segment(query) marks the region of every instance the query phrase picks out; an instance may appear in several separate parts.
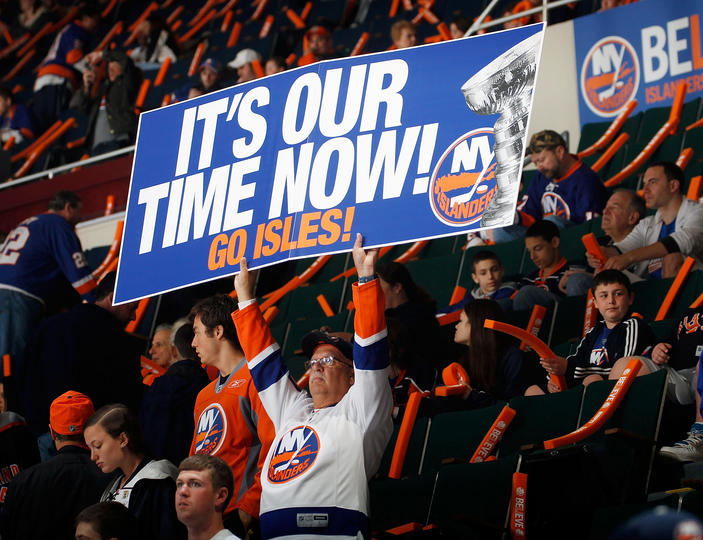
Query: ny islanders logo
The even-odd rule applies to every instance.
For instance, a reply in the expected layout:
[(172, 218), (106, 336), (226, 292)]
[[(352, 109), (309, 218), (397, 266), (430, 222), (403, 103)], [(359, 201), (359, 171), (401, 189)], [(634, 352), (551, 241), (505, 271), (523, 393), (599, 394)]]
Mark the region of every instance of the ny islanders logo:
[(314, 463), (319, 451), (319, 436), (310, 426), (299, 426), (290, 430), (282, 437), (274, 451), (268, 467), (268, 481), (278, 484), (284, 483), (305, 473)]
[(430, 205), (436, 217), (445, 224), (456, 227), (463, 227), (480, 221), (483, 211), (496, 192), (495, 171), (497, 166), (494, 153), (494, 133), (492, 128), (479, 128), (463, 135), (452, 143), (441, 156), (432, 174), (429, 191)]
[(197, 421), (195, 439), (195, 453), (200, 454), (215, 455), (222, 445), (227, 433), (227, 421), (222, 407), (217, 403), (213, 403), (202, 412)]
[(598, 115), (605, 117), (616, 116), (636, 93), (639, 87), (640, 69), (638, 58), (634, 47), (624, 38), (617, 36), (608, 36), (595, 43), (586, 56), (582, 66), (580, 81), (581, 90), (584, 100), (591, 111)]

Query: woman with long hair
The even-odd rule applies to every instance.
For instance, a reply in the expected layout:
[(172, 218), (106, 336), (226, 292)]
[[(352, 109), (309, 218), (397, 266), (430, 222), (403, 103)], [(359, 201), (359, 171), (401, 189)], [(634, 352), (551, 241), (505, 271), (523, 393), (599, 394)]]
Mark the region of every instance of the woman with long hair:
[(454, 342), (467, 347), (462, 356), (461, 361), (470, 378), (470, 386), (464, 396), (470, 408), (486, 406), (501, 400), (507, 400), (523, 394), (527, 386), (523, 373), (523, 355), (512, 338), (484, 327), (484, 320), (489, 319), (503, 321), (504, 315), (497, 302), (487, 299), (477, 299), (467, 304), (460, 315), (460, 320), (456, 325)]
[(406, 336), (405, 344), (413, 353), (413, 362), (404, 368), (413, 373), (414, 381), (422, 390), (432, 390), (435, 380), (435, 372), (447, 356), (441, 345), (439, 325), (436, 318), (436, 302), (427, 292), (416, 284), (405, 265), (395, 262), (376, 265), (376, 270), (385, 299), (385, 313), (387, 321), (394, 321), (395, 334)]
[(101, 407), (89, 418), (85, 425), (84, 432), (86, 443), (91, 452), (91, 458), (104, 474), (119, 470), (119, 475), (106, 489), (101, 497), (101, 501), (116, 501), (127, 507), (137, 519), (137, 525), (140, 539), (180, 539), (186, 537), (186, 530), (177, 519), (174, 505), (177, 468), (167, 460), (155, 460), (149, 459), (136, 418), (124, 404), (112, 404)]

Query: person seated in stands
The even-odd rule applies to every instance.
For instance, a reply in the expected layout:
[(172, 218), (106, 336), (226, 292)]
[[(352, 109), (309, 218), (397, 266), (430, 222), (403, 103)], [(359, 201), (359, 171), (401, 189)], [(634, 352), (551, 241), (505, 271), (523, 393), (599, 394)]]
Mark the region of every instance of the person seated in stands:
[(322, 60), (329, 59), (334, 57), (331, 34), (328, 29), (319, 25), (310, 28), (305, 35), (305, 40), (307, 43), (307, 48), (302, 56), (298, 59), (298, 66), (302, 66), (317, 62)]
[(227, 66), (232, 69), (236, 70), (237, 74), (237, 78), (236, 83), (238, 84), (255, 80), (257, 77), (252, 64), (255, 61), (261, 61), (261, 55), (256, 51), (250, 48), (246, 48), (239, 51), (233, 60), (228, 63)]
[(393, 261), (386, 263), (379, 263), (376, 268), (381, 288), (384, 292), (386, 317), (395, 319), (407, 328), (414, 344), (414, 349), (420, 357), (440, 369), (444, 354), (438, 350), (440, 343), (440, 336), (439, 325), (436, 318), (436, 302), (427, 292), (416, 284), (405, 265)]
[(411, 47), (416, 45), (416, 28), (412, 23), (406, 20), (400, 20), (391, 25), (390, 33), (393, 44), (396, 49), (401, 49)]
[(77, 516), (75, 526), (75, 540), (138, 540), (136, 518), (125, 506), (117, 502), (99, 502), (86, 508)]
[[(595, 304), (602, 318), (586, 335), (581, 341), (575, 353), (567, 358), (561, 357), (541, 359), (541, 363), (548, 374), (565, 375), (569, 386), (586, 385), (611, 377), (611, 371), (621, 373), (622, 359), (644, 353), (654, 344), (654, 336), (649, 326), (639, 317), (631, 314), (630, 310), (634, 297), (629, 279), (622, 272), (615, 270), (603, 270), (593, 278), (593, 291)], [(544, 393), (544, 387), (531, 386), (525, 395), (535, 395)], [(547, 384), (549, 392), (555, 392), (559, 389), (551, 381)]]
[(465, 306), (460, 315), (460, 321), (456, 324), (454, 341), (469, 348), (463, 352), (460, 362), (466, 370), (470, 380), (462, 397), (467, 408), (475, 408), (488, 406), (498, 401), (504, 401), (523, 394), (527, 386), (523, 371), (523, 354), (514, 339), (504, 334), (485, 328), (483, 323), (487, 319), (504, 321), (503, 312), (497, 302), (489, 299), (476, 299)]
[[(690, 308), (681, 315), (673, 332), (668, 338), (654, 346), (649, 354), (638, 357), (642, 363), (638, 376), (642, 376), (662, 369), (667, 371), (667, 400), (680, 405), (696, 404), (696, 421), (693, 425), (687, 438), (669, 447), (662, 447), (660, 453), (664, 456), (680, 461), (703, 460), (703, 421), (700, 416), (700, 396), (697, 383), (701, 354), (703, 350), (703, 305), (695, 308)], [(617, 361), (611, 372), (610, 379), (618, 379), (631, 358), (624, 358)]]
[(640, 220), (644, 218), (646, 214), (646, 209), (645, 202), (635, 191), (628, 189), (620, 188), (615, 190), (608, 200), (603, 210), (603, 214), (601, 226), (602, 230), (607, 234), (598, 240), (601, 245), (610, 247), (626, 238), (632, 231)]
[(462, 308), (471, 301), (485, 298), (497, 301), (503, 310), (509, 310), (513, 307), (511, 297), (517, 289), (517, 285), (513, 282), (503, 282), (504, 268), (498, 256), (493, 251), (483, 250), (474, 254), (471, 262), (472, 268), (471, 278), (477, 286), (466, 294), (464, 298), (459, 302), (442, 309), (438, 313), (450, 313)]
[(675, 276), (686, 257), (691, 256), (696, 260), (695, 270), (703, 267), (703, 206), (683, 196), (684, 173), (676, 164), (669, 162), (656, 162), (646, 169), (644, 175), (644, 197), (648, 207), (656, 210), (655, 215), (646, 217), (639, 222), (627, 237), (604, 250), (608, 259), (602, 268), (629, 269), (637, 275), (646, 279), (661, 279)]
[(56, 456), (43, 463), (38, 464), (22, 472), (14, 478), (7, 491), (0, 528), (2, 538), (21, 538), (27, 540), (40, 540), (48, 538), (73, 538), (74, 520), (80, 511), (98, 499), (109, 481), (109, 477), (101, 472), (90, 460), (90, 454), (83, 437), (84, 424), (94, 412), (93, 403), (86, 395), (73, 391), (68, 391), (51, 402), (49, 427), (57, 452)]
[(148, 352), (153, 362), (162, 367), (167, 369), (177, 358), (178, 352), (175, 346), (171, 345), (170, 338), (172, 330), (172, 325), (163, 323), (157, 326), (154, 331), (152, 338), (151, 346)]
[(10, 89), (4, 86), (0, 86), (0, 142), (5, 143), (12, 138), (15, 144), (21, 143), (28, 139), (32, 139), (35, 137), (32, 120), (29, 112), (25, 106), (16, 102), (14, 95)]
[(173, 63), (177, 60), (177, 54), (179, 50), (178, 42), (169, 29), (167, 24), (164, 18), (152, 12), (147, 19), (141, 22), (137, 29), (136, 38), (138, 45), (130, 51), (129, 56), (140, 68), (153, 67), (159, 66), (169, 57)]
[(521, 278), (518, 284), (519, 290), (513, 295), (513, 309), (518, 310), (531, 309), (536, 304), (548, 306), (561, 297), (586, 294), (591, 283), (591, 275), (580, 272), (575, 272), (560, 286), (562, 279), (571, 268), (559, 250), (560, 240), (559, 229), (552, 221), (540, 220), (531, 225), (525, 234), (525, 246), (533, 262), (538, 268), (532, 274)]
[(694, 375), (694, 382), (693, 395), (695, 402), (696, 412), (695, 421), (692, 425), (688, 433), (686, 438), (677, 442), (672, 446), (662, 446), (660, 450), (660, 455), (673, 460), (684, 462), (697, 461), (703, 461), (703, 413), (701, 403), (701, 395), (703, 392), (703, 376), (701, 372), (703, 369), (703, 352), (701, 352), (697, 364)]
[[(74, 97), (70, 105), (77, 107), (89, 116), (86, 134), (86, 145), (93, 156), (124, 147), (134, 143), (136, 135), (138, 116), (134, 109), (142, 78), (142, 73), (124, 52), (115, 50), (93, 52), (85, 56), (89, 66), (83, 73), (83, 86)], [(94, 87), (97, 82), (95, 70), (91, 67), (102, 60), (107, 61), (107, 75), (95, 92)]]
[[(38, 463), (40, 459), (35, 438), (29, 429), (23, 417), (14, 411), (7, 410), (4, 395), (0, 403), (0, 535), (6, 535), (2, 527), (4, 520), (3, 514), (5, 511), (3, 507), (8, 486), (15, 477), (23, 471)], [(9, 535), (4, 536), (4, 538), (22, 538)], [(0, 391), (4, 391), (4, 385), (0, 385)]]
[(518, 205), (520, 220), (509, 227), (493, 230), (493, 238), (496, 243), (506, 242), (523, 236), (525, 229), (521, 222), (544, 219), (554, 222), (560, 228), (570, 225), (583, 223), (601, 213), (609, 195), (597, 174), (593, 171), (575, 155), (568, 152), (567, 145), (561, 134), (551, 130), (544, 130), (532, 135), (527, 151), (533, 164), (537, 167), (537, 171), (533, 177), (526, 194)]
[(140, 410), (139, 419), (143, 430), (145, 442), (155, 455), (165, 458), (174, 463), (180, 463), (189, 453), (194, 427), (193, 411), (198, 393), (211, 382), (197, 359), (197, 354), (191, 344), (194, 337), (192, 325), (186, 323), (174, 329), (174, 340), (176, 355), (171, 358), (166, 372), (155, 380), (145, 393)]
[(415, 339), (408, 328), (400, 321), (392, 317), (386, 317), (390, 363), (390, 370), (389, 379), (393, 393), (394, 406), (393, 411), (393, 418), (403, 418), (400, 414), (400, 408), (406, 404), (410, 393), (415, 390), (430, 391), (436, 386), (438, 372), (433, 362), (420, 356), (415, 345)]
[(75, 90), (80, 87), (80, 76), (85, 66), (83, 60), (93, 33), (97, 30), (100, 20), (100, 6), (86, 3), (82, 8), (78, 19), (67, 24), (56, 36), (46, 56), (41, 62), (34, 85), (34, 98), (32, 110), (37, 133), (42, 133), (55, 122), (67, 107)]
[(471, 25), (471, 21), (466, 17), (461, 15), (457, 15), (452, 18), (449, 27), (449, 29), (452, 39), (463, 38)]
[(124, 505), (137, 519), (138, 539), (169, 540), (186, 539), (186, 530), (177, 518), (174, 505), (177, 468), (167, 460), (155, 460), (147, 457), (147, 451), (136, 418), (124, 404), (115, 403), (100, 408), (85, 422), (84, 433), (86, 443), (91, 453), (91, 458), (102, 472), (108, 474), (116, 472), (114, 479), (107, 487), (100, 498), (101, 502), (106, 501), (115, 501)]
[(17, 27), (24, 33), (35, 34), (51, 21), (51, 13), (43, 4), (42, 0), (19, 0), (20, 12), (17, 17)]
[(212, 456), (202, 454), (188, 457), (179, 464), (175, 505), (179, 521), (188, 527), (188, 540), (240, 540), (223, 526), (223, 513), (233, 495), (234, 481), (231, 469), (222, 459)]
[(266, 75), (270, 75), (284, 71), (288, 68), (284, 58), (280, 56), (271, 56), (266, 62), (264, 67)]
[(222, 67), (219, 61), (213, 58), (208, 58), (199, 65), (199, 82), (194, 84), (191, 81), (173, 93), (172, 103), (174, 103), (209, 93), (221, 89), (220, 83), (222, 72)]
[[(634, 190), (620, 188), (615, 190), (604, 207), (601, 228), (607, 234), (597, 239), (599, 245), (609, 247), (622, 240), (633, 230), (635, 226), (646, 214), (645, 202)], [(560, 283), (560, 289), (565, 293), (566, 283), (573, 273), (586, 273), (593, 275), (590, 269), (577, 269), (566, 272)], [(587, 260), (591, 269), (601, 267), (600, 261), (587, 253)], [(643, 279), (638, 276), (626, 270), (625, 273), (632, 284)]]

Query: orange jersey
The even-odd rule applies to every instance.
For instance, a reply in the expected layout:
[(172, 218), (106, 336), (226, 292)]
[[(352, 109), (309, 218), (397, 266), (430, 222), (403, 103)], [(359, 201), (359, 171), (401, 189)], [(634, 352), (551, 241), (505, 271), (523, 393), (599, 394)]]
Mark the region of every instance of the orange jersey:
[(260, 475), (270, 444), (274, 437), (274, 428), (261, 403), (245, 362), (228, 377), (224, 385), (220, 385), (219, 377), (198, 393), (194, 411), (195, 421), (195, 431), (189, 455), (198, 454), (214, 455), (221, 458), (231, 467), (235, 480), (233, 496), (224, 514), (239, 508), (258, 519), (261, 489)]

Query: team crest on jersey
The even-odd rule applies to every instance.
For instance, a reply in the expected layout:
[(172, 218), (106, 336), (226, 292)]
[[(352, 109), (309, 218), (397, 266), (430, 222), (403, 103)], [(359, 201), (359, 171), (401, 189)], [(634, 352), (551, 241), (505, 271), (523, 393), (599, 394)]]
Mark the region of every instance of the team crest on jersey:
[(430, 182), (429, 196), (431, 208), (438, 219), (448, 225), (458, 227), (474, 224), (480, 221), (483, 211), (496, 192), (495, 171), (497, 166), (493, 149), (495, 140), (493, 128), (483, 127), (465, 134), (456, 140), (444, 151), (433, 172)]
[(608, 36), (595, 43), (586, 56), (582, 66), (580, 81), (581, 91), (586, 104), (595, 114), (605, 117), (616, 116), (635, 95), (638, 89), (640, 76), (640, 68), (638, 58), (634, 47), (626, 40), (619, 36)]
[(607, 351), (604, 346), (600, 348), (592, 350), (590, 356), (590, 364), (594, 366), (601, 366), (605, 365), (609, 363), (609, 359)]
[(293, 428), (282, 437), (274, 451), (268, 467), (268, 481), (278, 484), (284, 483), (300, 476), (310, 469), (315, 461), (319, 451), (319, 437), (314, 429), (307, 425)]
[(562, 218), (568, 220), (570, 219), (570, 208), (561, 196), (553, 192), (547, 192), (546, 190), (542, 197), (541, 202), (544, 215), (554, 215)]
[(226, 436), (227, 430), (227, 422), (225, 414), (220, 404), (214, 403), (206, 408), (200, 415), (197, 421), (195, 439), (195, 453), (200, 454), (215, 455), (220, 448)]

